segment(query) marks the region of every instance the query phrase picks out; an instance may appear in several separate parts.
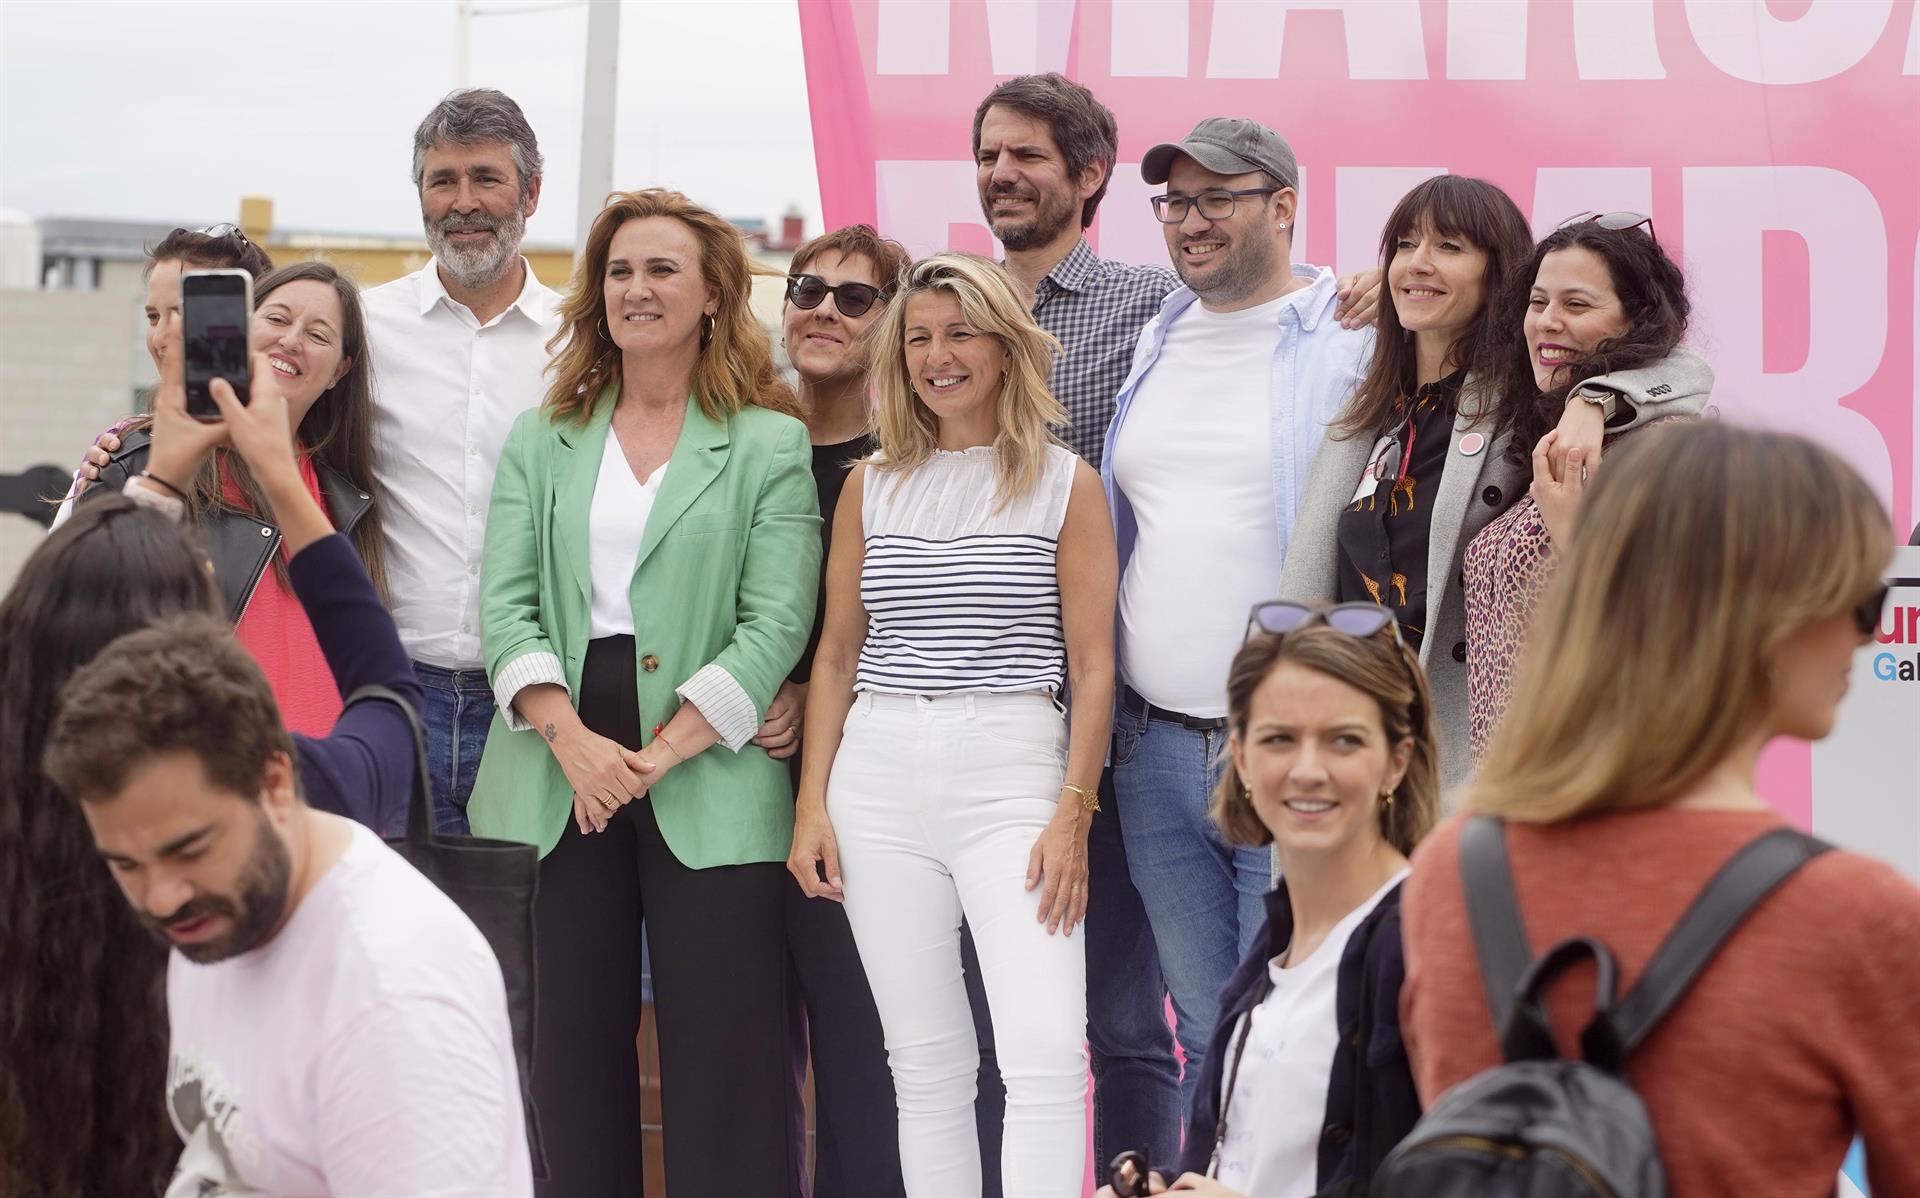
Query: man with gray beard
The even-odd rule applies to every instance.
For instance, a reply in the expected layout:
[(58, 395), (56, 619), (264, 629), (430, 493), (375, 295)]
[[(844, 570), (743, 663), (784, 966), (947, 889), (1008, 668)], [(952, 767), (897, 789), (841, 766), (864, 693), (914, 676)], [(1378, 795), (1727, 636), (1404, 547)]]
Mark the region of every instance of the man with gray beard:
[(435, 790), (436, 823), (442, 832), (467, 833), (466, 803), (496, 706), (483, 667), (479, 618), (479, 587), (485, 524), (499, 452), (514, 418), (543, 399), (548, 341), (559, 328), (558, 295), (537, 280), (518, 248), (540, 196), (542, 160), (533, 132), (516, 102), (496, 89), (467, 89), (448, 94), (421, 122), (414, 137), (413, 172), (432, 258), (420, 271), (362, 293), (376, 382), (374, 470), (386, 537), (390, 603), (399, 632), (426, 693), (424, 720)]

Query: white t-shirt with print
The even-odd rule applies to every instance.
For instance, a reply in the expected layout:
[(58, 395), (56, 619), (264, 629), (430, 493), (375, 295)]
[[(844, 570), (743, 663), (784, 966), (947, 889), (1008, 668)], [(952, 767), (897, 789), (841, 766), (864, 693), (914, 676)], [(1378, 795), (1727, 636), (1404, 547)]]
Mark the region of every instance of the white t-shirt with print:
[(238, 1193), (297, 1196), (531, 1196), (530, 1162), (501, 970), (483, 936), (451, 900), (364, 827), (354, 824), (351, 847), (316, 883), (279, 934), (259, 949), (204, 966), (173, 952), (167, 969), (171, 1050), (166, 1097), (169, 1113), (186, 1144), (167, 1198), (207, 1198)]

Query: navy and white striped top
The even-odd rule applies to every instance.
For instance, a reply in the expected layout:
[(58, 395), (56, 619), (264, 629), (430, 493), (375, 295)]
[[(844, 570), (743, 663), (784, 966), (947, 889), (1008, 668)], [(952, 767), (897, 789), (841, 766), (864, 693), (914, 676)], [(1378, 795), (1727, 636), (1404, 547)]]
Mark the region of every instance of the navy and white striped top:
[(938, 454), (908, 474), (869, 470), (863, 495), (864, 556), (860, 593), (869, 621), (854, 689), (897, 694), (1056, 692), (1065, 684), (1066, 656), (1056, 564), (1057, 544), (1078, 459), (1066, 447), (1049, 445), (1042, 477), (1032, 493), (998, 509), (996, 456), (990, 446)]

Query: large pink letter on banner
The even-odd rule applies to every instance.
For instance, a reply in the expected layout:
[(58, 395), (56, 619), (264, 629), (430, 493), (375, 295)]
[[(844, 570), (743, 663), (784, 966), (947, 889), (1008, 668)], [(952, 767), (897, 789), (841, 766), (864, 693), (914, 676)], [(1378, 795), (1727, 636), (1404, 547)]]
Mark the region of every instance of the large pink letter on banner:
[[(1090, 87), (1119, 117), (1121, 164), (1090, 237), (1102, 254), (1140, 262), (1164, 260), (1137, 164), (1146, 149), (1210, 115), (1254, 116), (1287, 136), (1303, 164), (1304, 258), (1346, 273), (1372, 263), (1383, 216), (1413, 182), (1440, 171), (1485, 176), (1508, 190), (1543, 231), (1576, 211), (1629, 208), (1653, 214), (1659, 239), (1683, 259), (1696, 300), (1692, 342), (1714, 363), (1721, 416), (1813, 436), (1844, 454), (1881, 492), (1902, 533), (1914, 523), (1920, 460), (1914, 342), (1920, 247), (1920, 18), (1908, 0), (945, 0), (799, 0), (826, 223), (872, 222), (919, 253), (948, 246), (991, 252), (994, 244), (979, 215), (969, 154), (972, 110), (994, 83), (1014, 74), (1058, 69)], [(1769, 763), (1768, 791), (1803, 824), (1809, 819), (1811, 757), (1804, 748), (1776, 750)]]

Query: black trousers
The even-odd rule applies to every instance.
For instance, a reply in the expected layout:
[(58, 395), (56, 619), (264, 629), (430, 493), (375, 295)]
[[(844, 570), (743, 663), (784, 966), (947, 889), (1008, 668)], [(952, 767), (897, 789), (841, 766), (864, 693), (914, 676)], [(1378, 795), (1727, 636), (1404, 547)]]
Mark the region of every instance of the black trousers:
[[(642, 1008), (641, 931), (647, 930), (660, 1052), (666, 1182), (672, 1195), (784, 1195), (798, 1193), (801, 1164), (791, 1128), (787, 965), (782, 897), (791, 880), (780, 862), (692, 870), (676, 860), (661, 834), (651, 804), (644, 799), (625, 805), (601, 834), (581, 835), (570, 816), (561, 841), (542, 862), (536, 911), (538, 1006), (533, 1082), (551, 1176), (537, 1188), (541, 1198), (640, 1198), (643, 1189), (639, 1061), (636, 1046)], [(609, 636), (589, 645), (579, 696), (579, 712), (587, 728), (633, 749), (641, 746), (633, 638)]]

